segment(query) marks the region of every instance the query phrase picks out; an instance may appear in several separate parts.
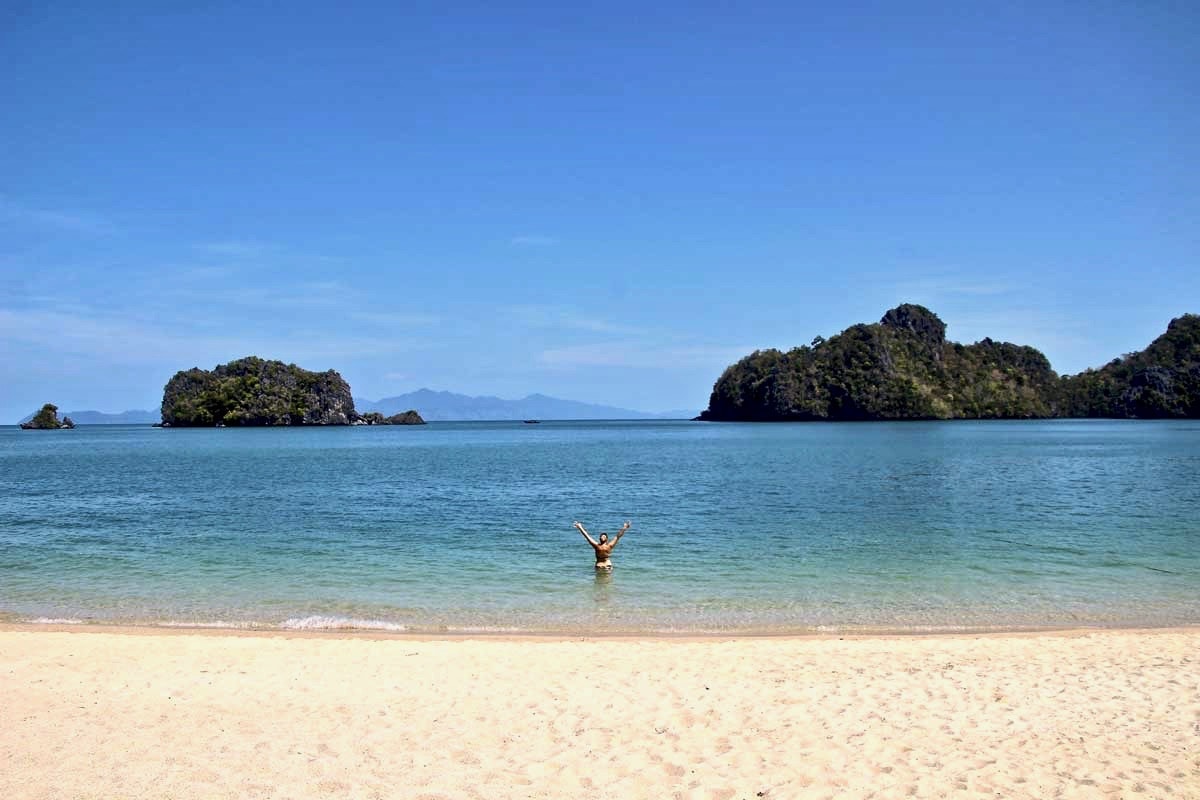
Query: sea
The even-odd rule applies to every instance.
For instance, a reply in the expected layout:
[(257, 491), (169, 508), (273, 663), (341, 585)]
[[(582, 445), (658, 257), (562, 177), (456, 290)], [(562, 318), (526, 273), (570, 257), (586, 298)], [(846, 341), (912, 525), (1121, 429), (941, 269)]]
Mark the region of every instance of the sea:
[[(678, 421), (433, 423), (423, 426), (225, 429), (161, 429), (143, 426), (82, 426), (72, 431), (0, 430), (0, 621), (9, 623), (118, 624), (191, 627), (537, 634), (735, 634), (982, 631), (1075, 627), (1171, 626), (1200, 623), (1200, 422), (1055, 420), (1051, 421), (747, 424)], [(592, 549), (571, 524), (578, 519), (594, 536), (633, 523), (613, 553), (613, 571), (596, 571)]]

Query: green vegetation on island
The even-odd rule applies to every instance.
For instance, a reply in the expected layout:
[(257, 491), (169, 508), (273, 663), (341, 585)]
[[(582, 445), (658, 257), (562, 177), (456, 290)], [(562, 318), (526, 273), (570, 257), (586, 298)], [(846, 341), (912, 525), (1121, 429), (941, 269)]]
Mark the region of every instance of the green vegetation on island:
[(64, 416), (60, 422), (57, 412), (59, 407), (47, 402), (28, 422), (20, 423), (19, 428), (27, 430), (46, 430), (73, 429), (76, 425), (69, 416)]
[(1062, 378), (1060, 401), (1061, 415), (1075, 417), (1159, 418), (1200, 418), (1200, 315), (1186, 314), (1169, 322), (1168, 329), (1144, 350), (1116, 358), (1105, 366)]
[(313, 372), (275, 360), (247, 357), (207, 370), (196, 368), (176, 373), (165, 386), (161, 410), (163, 427), (270, 426), (308, 425), (350, 425), (358, 419), (348, 383), (335, 371)]
[(313, 425), (418, 425), (426, 423), (414, 409), (389, 416), (377, 412), (357, 413), (349, 386), (337, 371), (311, 372), (291, 364), (251, 356), (217, 366), (212, 370), (192, 369), (176, 373), (165, 386), (161, 410), (163, 427), (272, 426)]
[(1034, 348), (985, 339), (969, 346), (945, 341), (945, 325), (930, 309), (906, 303), (887, 312), (878, 324), (857, 324), (835, 336), (784, 352), (775, 349), (756, 351), (726, 369), (714, 386), (708, 408), (698, 419), (716, 421), (761, 421), (959, 419), (1074, 417), (1200, 417), (1200, 315), (1186, 315), (1171, 321), (1169, 329), (1144, 351), (1117, 359), (1099, 370), (1089, 370), (1076, 376), (1058, 377), (1043, 354)]
[(421, 425), (426, 424), (416, 410), (410, 410), (388, 416), (378, 412), (368, 412), (357, 417), (356, 424), (375, 425)]

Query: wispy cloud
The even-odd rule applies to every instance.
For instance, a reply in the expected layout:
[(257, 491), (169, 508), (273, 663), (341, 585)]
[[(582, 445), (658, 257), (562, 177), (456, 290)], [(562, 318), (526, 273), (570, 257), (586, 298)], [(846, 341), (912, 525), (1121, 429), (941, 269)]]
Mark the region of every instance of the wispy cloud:
[(320, 309), (345, 319), (376, 326), (409, 328), (431, 326), (440, 322), (442, 318), (431, 313), (392, 308), (380, 309), (376, 299), (367, 291), (335, 280), (302, 282), (282, 290), (261, 288), (232, 290), (223, 298), (235, 305), (284, 310), (305, 310)]
[(167, 271), (161, 269), (156, 272), (160, 277), (165, 274), (169, 276), (170, 280), (175, 283), (208, 282), (225, 279), (235, 274), (236, 270), (229, 266), (199, 265), (201, 266), (187, 266)]
[(558, 239), (554, 237), (543, 235), (519, 235), (510, 238), (510, 244), (520, 247), (546, 247), (558, 244)]
[(548, 367), (616, 367), (658, 369), (671, 369), (701, 367), (719, 370), (753, 350), (751, 346), (684, 345), (648, 346), (643, 343), (624, 341), (570, 346), (544, 350), (538, 360)]
[(7, 223), (31, 227), (87, 234), (106, 234), (115, 232), (117, 228), (108, 221), (97, 216), (83, 213), (35, 207), (0, 195), (0, 219)]
[(115, 357), (125, 363), (153, 360), (172, 351), (181, 344), (179, 335), (161, 326), (149, 325), (92, 310), (85, 310), (77, 305), (65, 305), (57, 308), (0, 309), (0, 335), (9, 341), (33, 345), (47, 353), (99, 356), (109, 360)]
[(238, 281), (242, 269), (235, 266), (207, 266), (169, 265), (145, 273), (144, 280), (130, 282), (116, 301), (103, 307), (107, 314), (97, 313), (100, 307), (69, 293), (32, 295), (20, 292), (6, 303), (9, 311), (26, 307), (46, 312), (72, 315), (91, 321), (111, 314), (114, 320), (148, 319), (172, 328), (189, 322), (193, 327), (226, 332), (261, 329), (281, 330), (321, 319), (345, 334), (377, 335), (378, 329), (412, 329), (437, 325), (442, 318), (423, 309), (408, 308), (381, 300), (368, 290), (334, 279), (280, 282), (264, 285), (261, 278), (252, 286)]
[(627, 324), (616, 314), (607, 317), (569, 307), (542, 305), (519, 305), (502, 307), (498, 310), (516, 323), (527, 327), (574, 330), (625, 335), (643, 334), (643, 330)]
[(177, 299), (185, 299), (189, 302), (245, 308), (287, 310), (309, 310), (313, 309), (338, 310), (348, 314), (354, 310), (368, 304), (370, 298), (362, 292), (338, 281), (304, 281), (297, 283), (278, 286), (241, 286), (226, 284), (178, 287), (172, 292)]
[(984, 297), (1008, 294), (1016, 289), (1012, 284), (1000, 281), (974, 281), (952, 276), (935, 276), (905, 280), (898, 283), (895, 288), (897, 296), (908, 300), (930, 302), (940, 299), (959, 297)]
[(441, 321), (440, 317), (432, 314), (420, 313), (361, 311), (352, 311), (347, 315), (352, 319), (363, 322), (386, 327), (419, 327), (435, 325)]
[(255, 258), (279, 252), (284, 248), (272, 243), (254, 240), (225, 240), (200, 243), (195, 245), (196, 249), (216, 255), (235, 258)]
[(1024, 345), (1031, 345), (1040, 349), (1073, 349), (1088, 342), (1088, 328), (1079, 320), (1063, 314), (1035, 308), (1021, 307), (1011, 307), (992, 311), (980, 311), (954, 315), (947, 320), (948, 336), (953, 339), (970, 342), (987, 337), (997, 340), (1005, 340)]
[(419, 349), (426, 343), (410, 336), (400, 338), (371, 336), (354, 333), (339, 334), (310, 328), (301, 321), (294, 325), (258, 329), (251, 326), (234, 331), (205, 318), (180, 316), (169, 319), (129, 316), (74, 304), (57, 307), (31, 308), (0, 308), (0, 338), (14, 345), (23, 344), (43, 357), (53, 353), (88, 357), (107, 364), (172, 364), (177, 366), (209, 365), (250, 354), (295, 361), (320, 369), (329, 362), (352, 357), (387, 355)]

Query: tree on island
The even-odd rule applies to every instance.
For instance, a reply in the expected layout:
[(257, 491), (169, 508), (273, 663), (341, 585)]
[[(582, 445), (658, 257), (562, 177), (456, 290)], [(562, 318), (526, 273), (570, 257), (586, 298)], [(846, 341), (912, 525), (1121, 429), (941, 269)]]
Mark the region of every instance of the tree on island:
[(72, 429), (76, 426), (70, 417), (65, 417), (60, 421), (57, 414), (58, 407), (51, 403), (47, 403), (39, 410), (29, 422), (19, 424), (20, 428), (28, 430), (32, 429), (45, 430)]

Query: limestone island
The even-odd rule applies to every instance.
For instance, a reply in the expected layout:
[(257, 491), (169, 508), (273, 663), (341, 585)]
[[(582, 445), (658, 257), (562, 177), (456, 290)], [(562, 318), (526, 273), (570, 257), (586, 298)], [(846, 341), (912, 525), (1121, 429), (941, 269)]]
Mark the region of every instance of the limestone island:
[(427, 424), (415, 409), (388, 416), (384, 416), (381, 412), (368, 412), (359, 416), (353, 424), (364, 425), (422, 425)]
[(708, 421), (824, 421), (1047, 418), (1200, 418), (1200, 315), (1188, 314), (1172, 320), (1167, 329), (1144, 350), (1117, 358), (1103, 367), (1060, 377), (1040, 350), (987, 338), (969, 345), (945, 341), (945, 324), (930, 309), (906, 303), (888, 311), (877, 324), (857, 324), (828, 339), (818, 336), (810, 344), (784, 352), (773, 349), (756, 351), (726, 369), (715, 383), (708, 407), (697, 419)]
[(70, 417), (64, 416), (60, 422), (57, 414), (58, 406), (47, 402), (29, 421), (18, 424), (22, 430), (48, 430), (73, 429), (75, 424)]
[(196, 368), (176, 373), (165, 385), (161, 410), (161, 427), (225, 427), (327, 425), (425, 424), (415, 410), (388, 417), (375, 413), (360, 416), (355, 409), (349, 385), (337, 371), (311, 372), (292, 364), (251, 356), (220, 365), (211, 370)]

